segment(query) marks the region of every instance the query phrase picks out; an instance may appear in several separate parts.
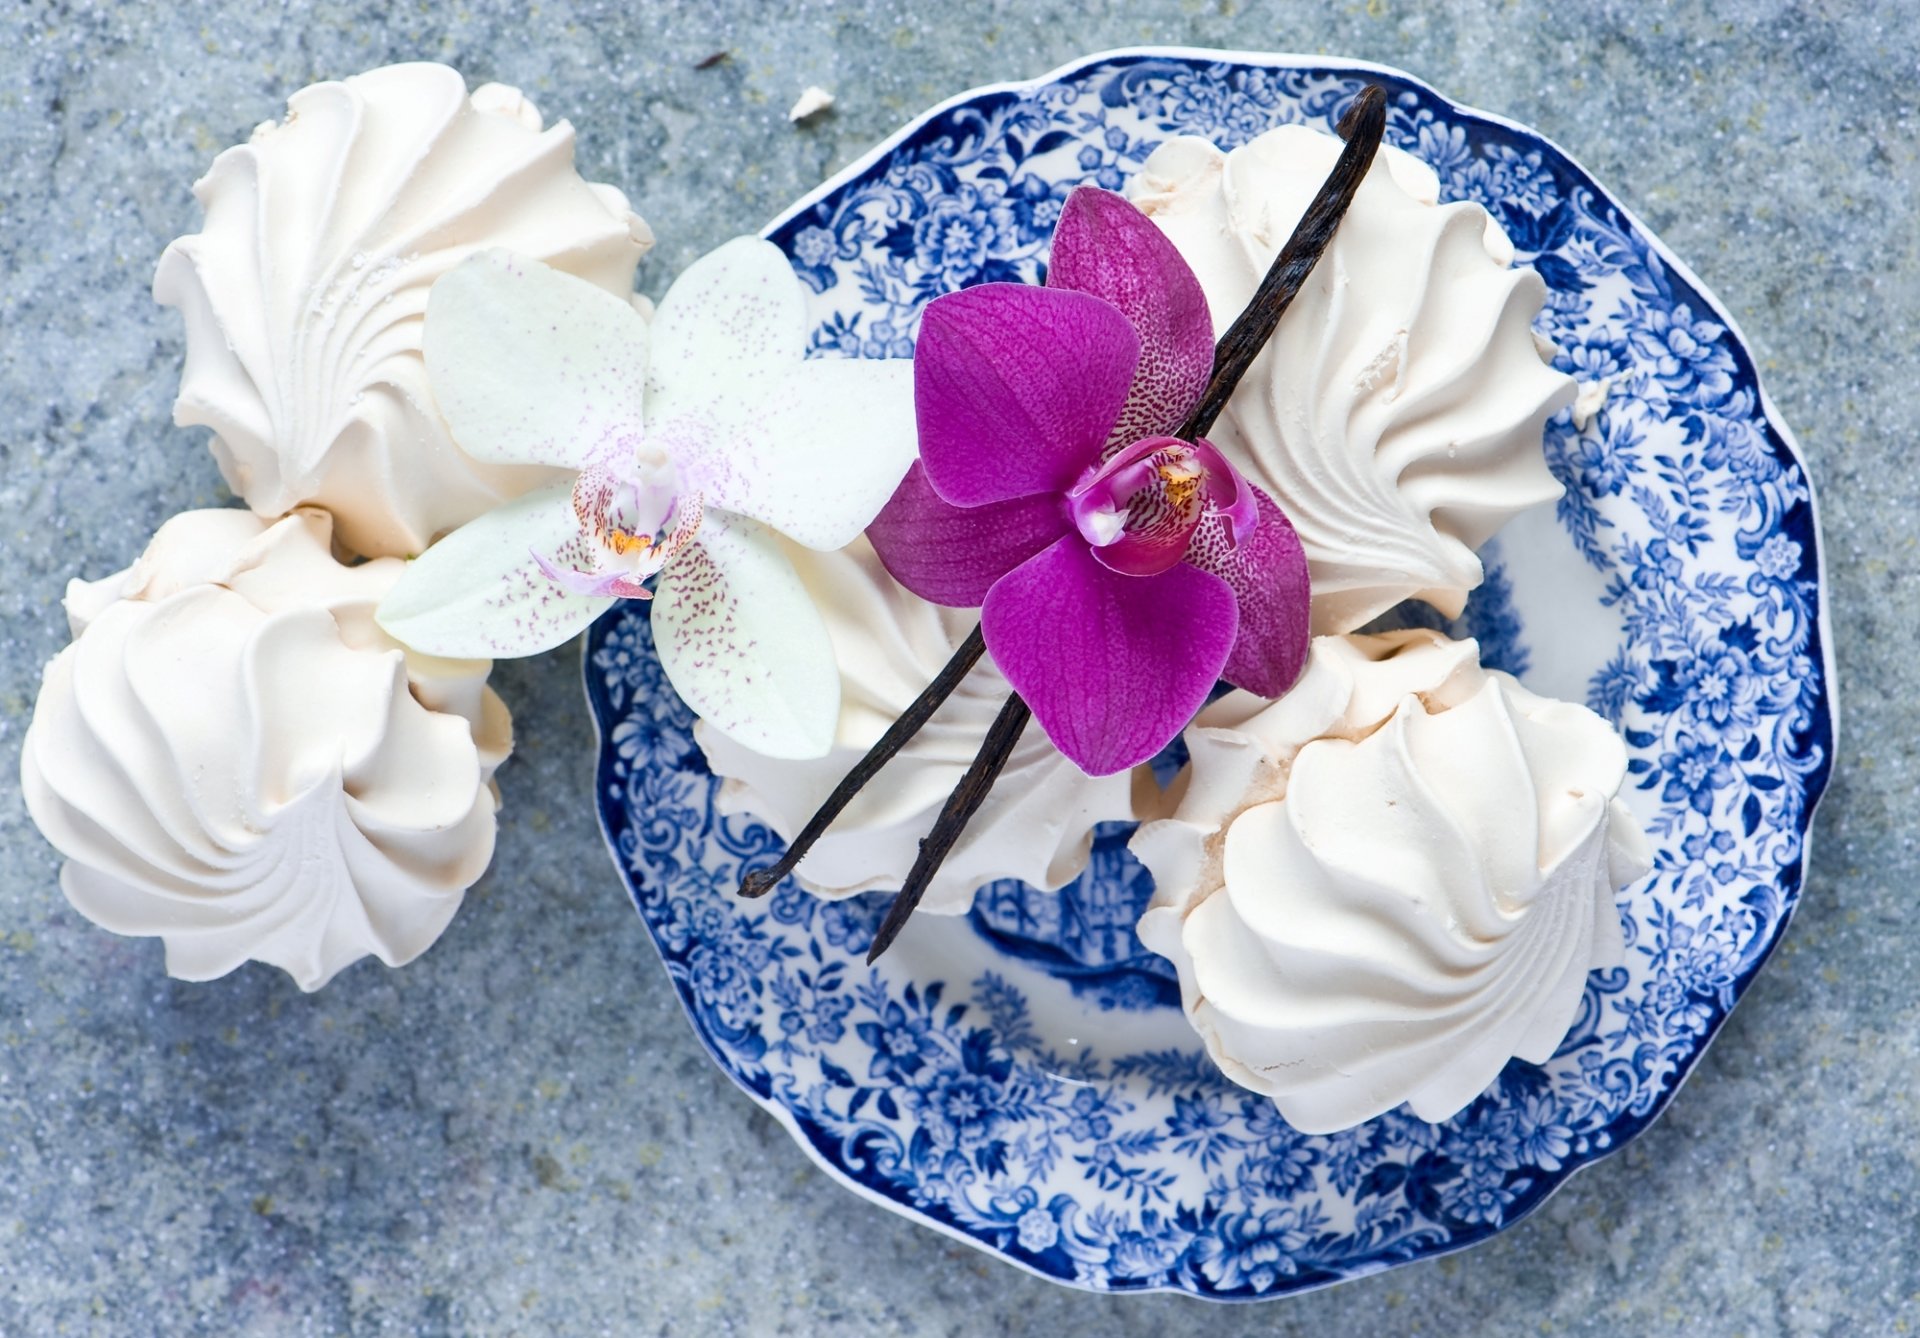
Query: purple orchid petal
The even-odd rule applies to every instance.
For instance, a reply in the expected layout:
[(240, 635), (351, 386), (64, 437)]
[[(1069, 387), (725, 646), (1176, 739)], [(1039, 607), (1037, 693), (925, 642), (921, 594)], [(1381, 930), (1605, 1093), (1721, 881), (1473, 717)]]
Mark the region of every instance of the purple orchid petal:
[(1228, 538), (1236, 545), (1245, 543), (1258, 524), (1261, 512), (1257, 504), (1258, 490), (1244, 478), (1212, 443), (1204, 439), (1197, 439), (1188, 445), (1205, 471), (1205, 501), (1210, 511), (1222, 515), (1228, 524)]
[(1046, 286), (1096, 295), (1120, 309), (1141, 339), (1141, 353), (1126, 403), (1106, 442), (1110, 450), (1142, 437), (1174, 432), (1201, 396), (1212, 373), (1215, 352), (1212, 320), (1204, 291), (1189, 266), (1166, 236), (1125, 197), (1093, 187), (1080, 187), (1067, 197), (1053, 240)]
[(1044, 493), (976, 507), (957, 507), (941, 499), (917, 462), (866, 531), (884, 566), (903, 586), (922, 598), (950, 607), (977, 608), (994, 582), (1057, 540), (1069, 529), (1063, 499), (1056, 493)]
[(1149, 759), (1184, 727), (1204, 702), (1234, 644), (1238, 620), (1232, 591), (1221, 578), (1184, 563), (1147, 578), (1121, 575), (1099, 564), (1078, 535), (1068, 535), (996, 583), (985, 598), (981, 623), (989, 653), (1060, 751), (1090, 775), (1112, 774)]
[(914, 358), (915, 400), (921, 459), (933, 489), (952, 505), (974, 506), (1067, 489), (1097, 456), (1125, 402), (1139, 356), (1140, 342), (1127, 318), (1109, 302), (1085, 294), (1013, 284), (985, 284), (937, 298), (926, 308)]
[(1239, 608), (1238, 633), (1221, 675), (1229, 682), (1263, 697), (1276, 698), (1292, 687), (1303, 665), (1310, 641), (1310, 590), (1307, 560), (1293, 527), (1273, 500), (1252, 485), (1243, 485), (1258, 510), (1258, 524), (1236, 544), (1232, 539), (1229, 518), (1220, 512), (1207, 515), (1196, 532), (1186, 557), (1188, 565), (1221, 577), (1231, 589)]
[(1068, 494), (1069, 515), (1099, 562), (1111, 570), (1133, 576), (1157, 575), (1183, 560), (1193, 534), (1207, 508), (1209, 480), (1191, 446), (1171, 437), (1150, 437), (1126, 446)]

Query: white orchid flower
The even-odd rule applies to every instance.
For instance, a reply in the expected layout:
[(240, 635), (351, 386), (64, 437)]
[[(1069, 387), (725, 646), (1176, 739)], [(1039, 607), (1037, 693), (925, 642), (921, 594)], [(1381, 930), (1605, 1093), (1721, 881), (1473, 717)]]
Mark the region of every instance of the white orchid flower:
[(917, 453), (910, 361), (805, 360), (805, 294), (779, 249), (756, 238), (738, 238), (694, 263), (668, 291), (651, 323), (629, 304), (584, 281), (499, 249), (470, 258), (432, 287), (423, 344), (432, 391), (461, 449), (479, 461), (559, 466), (576, 478), (523, 496), (447, 535), (416, 560), (378, 609), (378, 622), (400, 641), (434, 655), (505, 659), (549, 649), (576, 635), (617, 598), (652, 598), (654, 640), (669, 680), (694, 711), (741, 744), (775, 758), (823, 756), (831, 749), (839, 706), (839, 676), (827, 627), (771, 531), (812, 549), (834, 550), (854, 540), (888, 499)]

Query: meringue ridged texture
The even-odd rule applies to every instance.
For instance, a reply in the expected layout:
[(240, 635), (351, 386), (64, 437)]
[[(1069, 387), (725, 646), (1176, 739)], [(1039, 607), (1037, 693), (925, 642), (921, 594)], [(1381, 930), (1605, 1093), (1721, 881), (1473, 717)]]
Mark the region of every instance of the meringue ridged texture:
[(405, 565), (393, 557), (346, 567), (331, 555), (329, 517), (306, 508), (276, 523), (232, 509), (185, 512), (166, 523), (131, 569), (97, 582), (71, 581), (66, 602), (75, 640), (48, 665), (22, 754), (22, 784), (31, 818), (66, 859), (60, 885), (82, 915), (114, 932), (163, 938), (168, 973), (188, 981), (214, 979), (253, 959), (280, 967), (311, 991), (364, 955), (400, 966), (434, 943), (492, 857), (498, 799), (490, 778), (512, 745), (508, 711), (486, 684), (490, 662), (436, 659), (403, 649), (373, 623), (373, 609)]
[(291, 97), (285, 122), (262, 124), (248, 143), (225, 150), (194, 189), (206, 215), (202, 232), (170, 243), (157, 269), (153, 295), (185, 316), (187, 355), (174, 421), (213, 429), (212, 449), (230, 488), (260, 515), (277, 516), (309, 502), (333, 512), (340, 546), (359, 555), (415, 556), (439, 535), (557, 476), (550, 469), (480, 464), (458, 449), (434, 405), (420, 346), (432, 282), (476, 251), (501, 246), (548, 263), (626, 298), (651, 234), (617, 189), (584, 181), (573, 166), (574, 134), (565, 121), (542, 131), (539, 111), (514, 89), (490, 84), (468, 95), (462, 76), (446, 66), (410, 63), (308, 87)]
[[(828, 625), (840, 674), (841, 704), (833, 749), (824, 759), (783, 761), (752, 752), (701, 721), (694, 731), (713, 772), (725, 779), (718, 802), (723, 812), (757, 816), (788, 841), (803, 827), (851, 768), (936, 676), (978, 622), (978, 610), (946, 609), (915, 596), (890, 577), (865, 538), (841, 550), (820, 552), (789, 543), (784, 548)], [(920, 909), (937, 914), (964, 914), (980, 886), (1007, 877), (1049, 890), (1066, 884), (1086, 867), (1095, 823), (1135, 817), (1133, 776), (1090, 777), (1056, 751), (1039, 728), (1029, 726), (990, 793), (926, 891)], [(951, 697), (860, 793), (800, 863), (795, 875), (804, 888), (831, 899), (901, 884), (949, 794), (967, 769), (1011, 689), (985, 654)]]
[(1626, 772), (1626, 749), (1610, 725), (1582, 706), (1537, 697), (1508, 675), (1480, 667), (1477, 644), (1409, 631), (1315, 640), (1303, 678), (1287, 696), (1270, 703), (1237, 691), (1206, 708), (1186, 736), (1193, 757), (1169, 817), (1142, 826), (1131, 847), (1154, 876), (1157, 891), (1137, 930), (1143, 942), (1177, 966), (1186, 1011), (1215, 1061), (1232, 1081), (1271, 1097), (1287, 1122), (1306, 1133), (1335, 1133), (1403, 1104), (1429, 1122), (1450, 1119), (1490, 1085), (1511, 1057), (1544, 1064), (1577, 1018), (1589, 970), (1622, 964), (1625, 946), (1615, 892), (1650, 870), (1646, 840), (1617, 794)]
[[(1208, 436), (1292, 520), (1310, 563), (1315, 634), (1351, 632), (1408, 597), (1424, 599), (1452, 617), (1484, 576), (1476, 550), (1515, 513), (1560, 495), (1541, 453), (1544, 422), (1574, 397), (1573, 380), (1547, 366), (1530, 326), (1544, 303), (1545, 284), (1530, 268), (1512, 268), (1513, 248), (1497, 222), (1475, 203), (1437, 204), (1438, 180), (1429, 168), (1401, 150), (1383, 147), (1324, 255)], [(1239, 315), (1341, 153), (1341, 141), (1304, 126), (1277, 127), (1228, 154), (1192, 136), (1169, 139), (1150, 156), (1127, 186), (1130, 197), (1170, 238), (1201, 280), (1218, 335)]]

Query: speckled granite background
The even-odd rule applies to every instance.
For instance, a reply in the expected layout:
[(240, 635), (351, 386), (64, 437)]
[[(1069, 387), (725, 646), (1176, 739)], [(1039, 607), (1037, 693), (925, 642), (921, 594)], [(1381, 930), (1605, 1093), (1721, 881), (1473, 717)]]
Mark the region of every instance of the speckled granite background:
[[(29, 2), (0, 18), (0, 571), (0, 1333), (796, 1333), (1021, 1334), (1896, 1333), (1920, 1326), (1920, 931), (1915, 930), (1920, 468), (1920, 228), (1916, 227), (1920, 10), (1910, 5), (1733, 0), (1713, 5), (1376, 0), (1267, 6), (1182, 0), (997, 4), (513, 3), (119, 7)], [(857, 1200), (822, 1174), (704, 1059), (608, 866), (589, 805), (589, 727), (570, 650), (497, 674), (520, 725), (496, 865), (438, 946), (403, 972), (363, 962), (313, 998), (267, 967), (197, 987), (166, 980), (158, 946), (94, 931), (58, 895), (55, 856), (29, 825), (18, 798), (17, 753), (44, 661), (64, 643), (63, 582), (121, 568), (169, 513), (228, 500), (199, 434), (169, 426), (183, 336), (146, 288), (165, 241), (199, 225), (190, 182), (302, 83), (423, 56), (518, 85), (579, 128), (582, 171), (626, 188), (662, 239), (641, 280), (653, 295), (695, 254), (765, 219), (926, 105), (977, 84), (1040, 73), (1081, 52), (1141, 42), (1341, 53), (1406, 67), (1460, 100), (1530, 122), (1571, 150), (1685, 256), (1740, 320), (1821, 487), (1845, 712), (1842, 764), (1819, 821), (1812, 878), (1789, 938), (1665, 1119), (1623, 1153), (1579, 1176), (1538, 1215), (1470, 1253), (1255, 1309), (1079, 1295), (1026, 1276)], [(840, 95), (832, 115), (795, 130), (783, 112), (807, 82)]]

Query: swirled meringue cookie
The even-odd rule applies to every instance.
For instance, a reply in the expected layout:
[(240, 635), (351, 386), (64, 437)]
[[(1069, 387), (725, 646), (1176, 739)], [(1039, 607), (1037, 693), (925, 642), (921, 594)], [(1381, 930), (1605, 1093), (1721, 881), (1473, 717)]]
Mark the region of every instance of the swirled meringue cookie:
[[(790, 841), (852, 767), (936, 676), (978, 622), (978, 611), (943, 608), (913, 595), (889, 575), (864, 537), (843, 550), (819, 552), (788, 543), (784, 548), (828, 624), (841, 677), (841, 705), (834, 747), (825, 758), (803, 761), (776, 760), (748, 750), (701, 721), (694, 733), (714, 773), (725, 778), (718, 803), (725, 812), (753, 814)], [(1038, 729), (1028, 729), (978, 812), (928, 888), (920, 909), (937, 914), (965, 914), (978, 887), (1006, 877), (1051, 890), (1072, 880), (1087, 863), (1095, 823), (1135, 818), (1135, 779), (1128, 774), (1091, 778), (1062, 756)], [(861, 792), (799, 865), (796, 876), (806, 889), (831, 899), (901, 885), (938, 813), (974, 757), (1012, 688), (985, 655), (952, 696)]]
[(129, 570), (96, 582), (72, 581), (66, 601), (76, 639), (49, 664), (22, 751), (22, 784), (30, 815), (66, 859), (60, 884), (79, 912), (113, 932), (162, 937), (169, 974), (192, 981), (219, 977), (250, 959), (278, 965), (311, 991), (366, 954), (400, 966), (436, 940), (493, 854), (497, 797), (490, 776), (512, 746), (509, 714), (485, 683), (490, 663), (421, 657), (391, 640), (374, 624), (373, 610), (405, 565), (392, 557), (347, 567), (332, 558), (327, 514), (305, 508), (274, 524), (237, 509), (187, 512), (170, 520)]
[(469, 96), (460, 74), (445, 66), (410, 63), (309, 87), (291, 97), (285, 122), (262, 124), (247, 144), (225, 150), (194, 189), (206, 215), (203, 230), (169, 244), (155, 275), (154, 296), (185, 315), (188, 354), (174, 421), (213, 429), (213, 452), (229, 485), (255, 512), (272, 517), (309, 502), (333, 512), (341, 546), (360, 555), (418, 554), (438, 535), (556, 476), (553, 470), (478, 464), (457, 448), (435, 407), (420, 349), (425, 308), (432, 282), (476, 251), (502, 246), (582, 277), (624, 298), (652, 235), (617, 189), (585, 182), (573, 168), (574, 131), (565, 121), (543, 131), (539, 111), (514, 89), (489, 84)]
[(1156, 893), (1137, 930), (1143, 942), (1176, 964), (1187, 1013), (1215, 1061), (1232, 1080), (1271, 1097), (1287, 1121), (1306, 1133), (1337, 1132), (1404, 1103), (1429, 1122), (1450, 1118), (1490, 1084), (1510, 1057), (1546, 1062), (1577, 1015), (1589, 970), (1621, 963), (1625, 949), (1615, 891), (1649, 871), (1646, 841), (1617, 793), (1626, 771), (1625, 747), (1609, 725), (1584, 707), (1537, 697), (1508, 675), (1480, 667), (1477, 644), (1408, 632), (1315, 640), (1303, 678), (1289, 694), (1271, 704), (1238, 691), (1206, 708), (1186, 736), (1193, 757), (1171, 816), (1142, 826), (1131, 847), (1155, 877)]
[[(1407, 597), (1422, 598), (1453, 617), (1484, 575), (1475, 550), (1516, 512), (1560, 495), (1541, 452), (1544, 422), (1574, 398), (1574, 381), (1547, 365), (1530, 326), (1544, 302), (1545, 285), (1531, 269), (1511, 269), (1514, 249), (1497, 222), (1475, 203), (1437, 204), (1438, 180), (1429, 168), (1401, 150), (1384, 147), (1313, 273), (1208, 436), (1289, 515), (1309, 558), (1316, 634), (1351, 632)], [(1127, 190), (1190, 263), (1205, 290), (1218, 333), (1237, 317), (1339, 156), (1341, 141), (1306, 127), (1287, 125), (1224, 154), (1203, 139), (1171, 138), (1147, 159)]]

